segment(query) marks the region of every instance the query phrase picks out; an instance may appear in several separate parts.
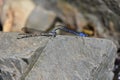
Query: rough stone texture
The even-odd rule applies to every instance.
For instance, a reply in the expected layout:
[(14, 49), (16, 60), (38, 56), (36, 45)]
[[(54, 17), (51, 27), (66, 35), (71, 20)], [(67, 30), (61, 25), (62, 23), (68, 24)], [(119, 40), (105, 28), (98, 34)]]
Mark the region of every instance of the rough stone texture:
[(115, 46), (112, 42), (108, 40), (96, 39), (88, 38), (72, 37), (58, 36), (49, 42), (41, 55), (39, 59), (25, 80), (112, 80), (112, 75), (113, 77), (112, 70), (112, 69), (115, 57), (115, 50), (116, 52)]
[(19, 37), (17, 34), (13, 33), (9, 34), (11, 33), (0, 33), (0, 80), (18, 80), (23, 77), (29, 72), (33, 65), (34, 64), (41, 53), (46, 44), (49, 39), (49, 38), (44, 37), (25, 39), (17, 39), (17, 37)]
[(116, 51), (116, 47), (113, 43), (112, 41), (104, 39), (90, 38), (86, 38), (71, 36), (67, 36), (47, 37), (34, 37), (36, 38), (30, 37), (32, 38), (17, 39), (17, 37), (20, 37), (15, 33), (0, 33), (0, 80), (112, 80), (113, 75), (112, 71), (115, 58)]

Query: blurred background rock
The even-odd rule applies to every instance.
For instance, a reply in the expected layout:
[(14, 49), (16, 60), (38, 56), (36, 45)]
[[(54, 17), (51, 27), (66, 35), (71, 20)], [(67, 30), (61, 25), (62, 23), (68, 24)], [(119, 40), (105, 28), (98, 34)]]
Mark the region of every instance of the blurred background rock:
[[(119, 24), (120, 18), (120, 1), (118, 0), (0, 0), (0, 20), (1, 24), (0, 26), (0, 30), (4, 32), (9, 32), (32, 33), (36, 31), (41, 31), (48, 32), (55, 28), (55, 25), (60, 24), (66, 24), (68, 28), (72, 29), (76, 31), (81, 31), (87, 34), (91, 37), (94, 37), (105, 38), (113, 40), (118, 46), (118, 56), (120, 52), (120, 45), (119, 47), (120, 41), (120, 22)], [(62, 32), (61, 32), (62, 35), (67, 34)], [(23, 28), (28, 28), (25, 30), (23, 30)], [(119, 56), (118, 57), (119, 60)]]
[(48, 31), (54, 28), (56, 24), (65, 24), (71, 29), (78, 31), (82, 31), (92, 36), (98, 37), (102, 37), (111, 38), (119, 40), (119, 35), (120, 37), (119, 30), (120, 32), (119, 21), (119, 4), (120, 2), (117, 0), (108, 0), (110, 1), (102, 0), (97, 0), (99, 1), (93, 0), (74, 0), (76, 1), (68, 0), (0, 0), (0, 4), (1, 8), (0, 12), (1, 16), (0, 16), (2, 27), (3, 25), (3, 31), (6, 32), (16, 31), (17, 32), (22, 32), (22, 28), (25, 27), (27, 27), (31, 29), (43, 31)]

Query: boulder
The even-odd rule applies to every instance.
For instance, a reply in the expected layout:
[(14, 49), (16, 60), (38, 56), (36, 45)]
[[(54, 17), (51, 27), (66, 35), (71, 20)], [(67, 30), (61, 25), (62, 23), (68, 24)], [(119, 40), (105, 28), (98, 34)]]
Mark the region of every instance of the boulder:
[(1, 37), (0, 35), (0, 42), (1, 40), (0, 45), (0, 80), (19, 80), (21, 77), (26, 75), (32, 67), (36, 61), (39, 57), (42, 51), (47, 43), (47, 41), (50, 39), (46, 37), (41, 37), (41, 39), (36, 37), (36, 40), (35, 38), (27, 39), (28, 38), (24, 39), (17, 39), (18, 36), (19, 38), (18, 34), (14, 33), (0, 33)]
[(113, 76), (112, 70), (113, 68), (117, 49), (115, 44), (111, 41), (106, 39), (92, 38), (85, 37), (69, 36), (61, 36), (59, 35), (55, 37), (46, 37), (42, 36), (19, 39), (16, 38), (20, 36), (15, 33), (0, 33), (0, 56), (0, 80), (112, 80)]
[(111, 41), (102, 39), (83, 38), (79, 37), (62, 36), (58, 36), (49, 42), (38, 60), (30, 72), (27, 76), (25, 80), (112, 80), (113, 75), (112, 70), (114, 63), (115, 55), (116, 51), (115, 46)]
[[(54, 21), (55, 23), (56, 15), (53, 11), (48, 11), (43, 8), (40, 6), (36, 6), (34, 10), (32, 11), (27, 20), (25, 26), (26, 28), (38, 30), (41, 31), (48, 31), (52, 26), (53, 28)], [(35, 30), (31, 31), (33, 32)]]
[(40, 5), (35, 5), (35, 3), (31, 0), (0, 0), (3, 1), (3, 2), (0, 8), (0, 19), (3, 26), (3, 31), (6, 32), (23, 32), (22, 29), (22, 28), (26, 27), (32, 29), (43, 31), (46, 31), (53, 25), (56, 18), (56, 14), (52, 11), (48, 11)]

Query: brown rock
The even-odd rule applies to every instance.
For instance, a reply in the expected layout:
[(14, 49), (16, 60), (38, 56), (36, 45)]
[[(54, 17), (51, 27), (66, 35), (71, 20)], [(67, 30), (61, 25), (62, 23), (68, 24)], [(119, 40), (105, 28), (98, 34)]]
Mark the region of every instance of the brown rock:
[(1, 21), (3, 25), (3, 31), (6, 32), (23, 32), (22, 29), (24, 27), (30, 28), (43, 31), (47, 31), (52, 25), (54, 22), (56, 18), (56, 14), (54, 12), (45, 10), (45, 9), (40, 6), (36, 6), (33, 2), (32, 0), (5, 0), (3, 6), (1, 7), (2, 9), (1, 14), (0, 12), (1, 16)]

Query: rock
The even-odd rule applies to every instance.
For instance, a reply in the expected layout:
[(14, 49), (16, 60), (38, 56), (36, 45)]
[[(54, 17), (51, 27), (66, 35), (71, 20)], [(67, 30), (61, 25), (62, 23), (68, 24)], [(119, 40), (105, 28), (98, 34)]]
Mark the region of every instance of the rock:
[(83, 38), (77, 37), (72, 37), (58, 36), (50, 41), (47, 45), (43, 51), (43, 52), (38, 60), (30, 72), (27, 76), (25, 80), (112, 80), (113, 75), (112, 70), (114, 62), (116, 51), (115, 46), (111, 41), (102, 39)]
[(23, 32), (22, 29), (24, 27), (35, 29), (35, 30), (46, 31), (53, 25), (56, 18), (56, 14), (54, 12), (50, 11), (48, 11), (40, 6), (41, 5), (35, 5), (32, 0), (19, 0), (21, 1), (15, 0), (4, 0), (3, 2), (5, 3), (1, 6), (3, 7), (0, 7), (2, 10), (0, 14), (1, 14), (0, 19), (1, 17), (1, 22), (3, 25), (3, 31), (6, 32)]
[(36, 7), (35, 8), (30, 15), (27, 21), (25, 26), (28, 28), (37, 30), (42, 31), (48, 31), (52, 26), (53, 28), (54, 21), (55, 23), (56, 15), (54, 12), (50, 11), (48, 11), (44, 9), (40, 6), (38, 6)]
[[(20, 1), (16, 0), (2, 0), (3, 2), (1, 9), (2, 8), (1, 14), (0, 12), (1, 16), (0, 19), (1, 17), (1, 22), (3, 25), (3, 31), (6, 32), (21, 32), (21, 28), (25, 27), (26, 21), (28, 18), (30, 14), (35, 7), (35, 6), (32, 2), (31, 0), (18, 0)], [(12, 15), (13, 16), (9, 17), (10, 13)], [(10, 28), (10, 29), (7, 28), (11, 27)], [(6, 25), (9, 24), (11, 25)], [(6, 30), (7, 29), (9, 30)]]
[[(74, 1), (70, 0), (70, 1), (67, 2), (71, 4), (72, 4), (77, 7), (78, 10), (83, 13), (84, 16), (86, 16), (86, 14), (90, 14), (98, 18), (99, 19), (99, 23), (100, 22), (104, 25), (102, 26), (109, 27), (110, 26), (110, 22), (113, 22), (115, 29), (115, 30), (119, 31), (120, 30), (119, 25), (119, 14), (118, 16), (119, 12), (119, 6), (118, 6), (120, 3), (120, 1), (118, 0), (112, 0), (108, 1), (104, 0), (96, 0), (98, 1), (94, 0), (88, 0), (90, 1), (86, 0), (80, 0), (77, 2), (78, 1)], [(89, 9), (88, 7), (89, 5)], [(91, 19), (90, 17), (89, 19)]]
[(18, 80), (22, 77), (26, 75), (27, 75), (27, 74), (30, 70), (34, 64), (44, 48), (47, 43), (49, 39), (50, 38), (42, 37), (38, 39), (39, 38), (23, 39), (17, 39), (17, 37), (20, 37), (15, 33), (0, 33), (1, 37), (0, 35), (0, 42), (1, 40), (0, 45), (0, 80)]
[(112, 80), (113, 75), (112, 70), (114, 62), (115, 56), (116, 51), (115, 46), (112, 42), (108, 40), (98, 39), (87, 38), (73, 37), (58, 36), (49, 42), (38, 60), (30, 72), (27, 76), (25, 80)]
[[(21, 31), (21, 28), (24, 27), (29, 27), (33, 29), (39, 30), (46, 31), (50, 30), (51, 26), (52, 28), (56, 22), (60, 20), (62, 22), (71, 25), (67, 27), (69, 27), (75, 30), (76, 29), (80, 30), (79, 31), (86, 25), (90, 22), (93, 23), (94, 27), (96, 27), (97, 31), (100, 35), (103, 35), (102, 37), (107, 37), (105, 36), (110, 34), (105, 33), (108, 31), (105, 31), (105, 27), (109, 29), (112, 22), (113, 26), (118, 33), (120, 31), (119, 24), (119, 5), (120, 1), (118, 0), (110, 0), (109, 2), (105, 0), (84, 0), (75, 1), (71, 0), (19, 0), (21, 1), (15, 0), (4, 0), (4, 2), (5, 2), (2, 8), (3, 8), (1, 14), (0, 12), (1, 16), (2, 24), (5, 24), (7, 16), (7, 11), (8, 11), (10, 7), (15, 14), (13, 23), (14, 23), (12, 30), (13, 31)], [(27, 7), (26, 5), (27, 3)]]
[(104, 39), (92, 38), (83, 37), (69, 36), (46, 37), (41, 37), (43, 36), (27, 38), (19, 39), (16, 38), (20, 36), (15, 33), (0, 33), (0, 56), (0, 80), (66, 80), (112, 80), (113, 76), (112, 70), (114, 65), (114, 62), (116, 54), (116, 47), (112, 41)]

